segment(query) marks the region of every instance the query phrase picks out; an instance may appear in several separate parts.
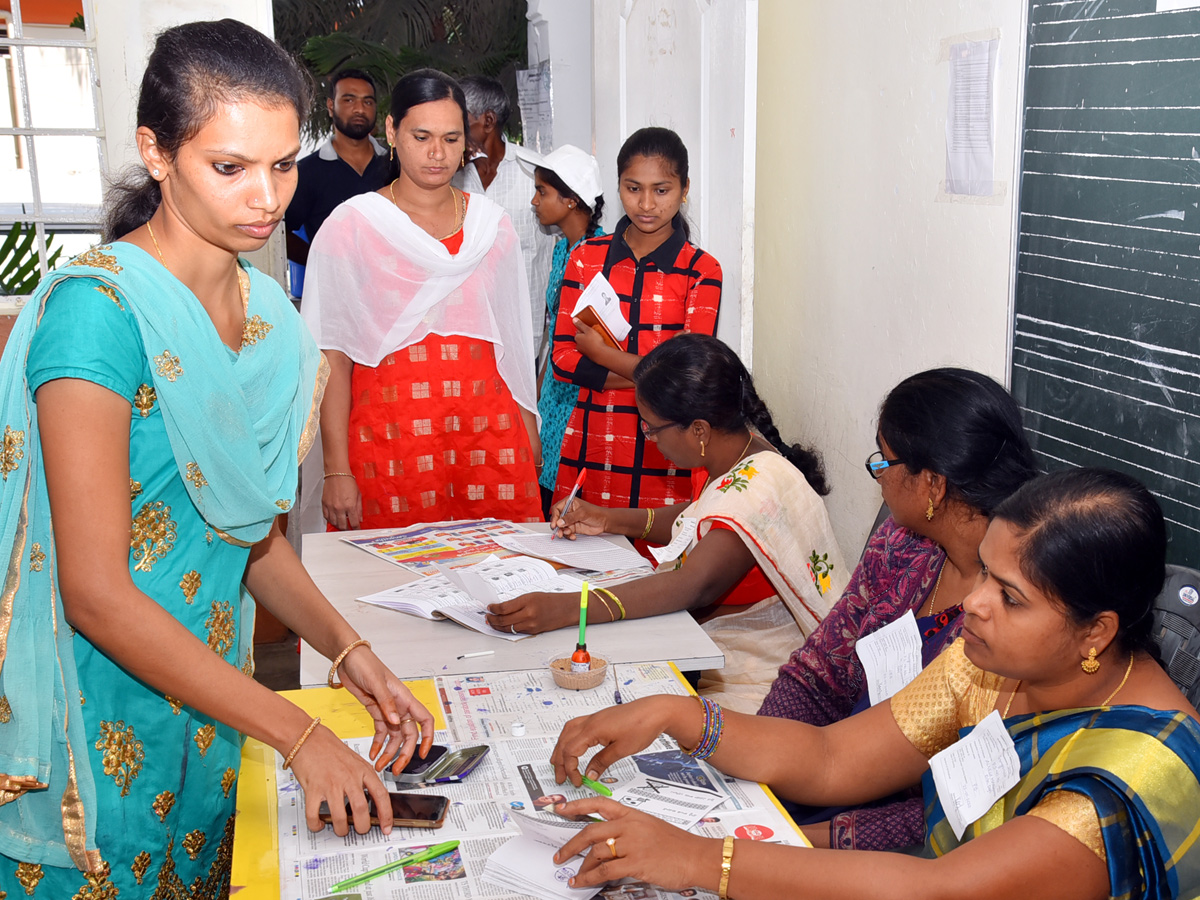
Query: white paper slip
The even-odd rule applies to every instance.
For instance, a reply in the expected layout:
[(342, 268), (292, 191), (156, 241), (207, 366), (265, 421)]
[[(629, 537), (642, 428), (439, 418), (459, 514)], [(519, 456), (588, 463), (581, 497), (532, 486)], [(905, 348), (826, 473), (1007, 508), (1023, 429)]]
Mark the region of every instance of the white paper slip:
[(570, 566), (589, 570), (604, 571), (627, 568), (649, 568), (649, 563), (633, 549), (619, 547), (602, 537), (593, 535), (581, 535), (572, 540), (559, 538), (553, 540), (549, 534), (529, 532), (522, 534), (509, 534), (497, 539), (497, 543), (506, 549), (542, 559), (548, 559)]
[(1020, 761), (1013, 742), (1004, 725), (999, 711), (994, 710), (969, 733), (971, 734), (930, 758), (930, 768), (945, 815), (957, 838), (961, 838), (967, 826), (979, 819), (1020, 780)]
[(554, 853), (589, 823), (570, 821), (556, 817), (540, 817), (514, 812), (510, 820), (517, 825), (521, 833), (496, 850), (487, 860), (482, 877), (484, 881), (523, 894), (549, 900), (586, 900), (598, 892), (598, 888), (571, 888), (567, 880), (577, 874), (583, 860), (582, 856), (576, 856), (557, 866), (553, 860)]
[(856, 651), (863, 666), (868, 685), (869, 699), (873, 706), (891, 697), (913, 680), (922, 670), (922, 641), (913, 612), (909, 610), (904, 616), (872, 633), (858, 639), (856, 643)]
[(642, 775), (614, 791), (613, 799), (627, 806), (638, 809), (686, 830), (694, 826), (712, 810), (724, 803), (725, 797), (721, 794), (696, 785), (684, 784), (651, 776)]
[(575, 318), (589, 305), (617, 341), (622, 341), (628, 336), (631, 326), (622, 313), (619, 296), (611, 284), (601, 273), (597, 273), (581, 293), (572, 314)]
[(659, 565), (678, 559), (696, 536), (696, 527), (698, 519), (691, 517), (680, 517), (673, 524), (673, 529), (677, 531), (671, 541), (663, 547), (648, 547), (649, 551)]

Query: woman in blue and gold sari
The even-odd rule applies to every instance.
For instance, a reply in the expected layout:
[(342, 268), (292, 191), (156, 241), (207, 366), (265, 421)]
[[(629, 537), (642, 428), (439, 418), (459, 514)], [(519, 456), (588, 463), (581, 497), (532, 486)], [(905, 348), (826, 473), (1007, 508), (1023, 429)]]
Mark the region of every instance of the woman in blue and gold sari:
[[(20, 316), (0, 364), (0, 530), (7, 570), (0, 615), (0, 897), (217, 897), (229, 894), (235, 791), (243, 733), (268, 743), (284, 756), (305, 791), (310, 827), (318, 828), (317, 806), (327, 800), (339, 833), (347, 832), (346, 800), (358, 831), (369, 829), (364, 789), (390, 810), (376, 768), (407, 761), (423, 730), (426, 748), (432, 737), (432, 718), (319, 593), (275, 522), (295, 497), (298, 463), (313, 441), (327, 366), (280, 287), (237, 257), (266, 243), (295, 189), (295, 162), (307, 98), (304, 79), (283, 49), (248, 26), (229, 20), (172, 27), (161, 35), (150, 58), (138, 108), (137, 147), (147, 170), (110, 190), (106, 243), (47, 276)], [(331, 670), (375, 718), (374, 768), (298, 707), (251, 680), (254, 599), (335, 661)]]
[[(804, 850), (729, 838), (723, 841), (692, 835), (602, 797), (561, 805), (564, 815), (599, 814), (607, 820), (584, 829), (555, 856), (560, 865), (586, 852), (571, 884), (582, 888), (629, 876), (675, 889), (696, 885), (737, 900), (794, 896), (852, 898), (890, 896), (1099, 900), (1103, 898), (1192, 898), (1200, 896), (1200, 725), (1196, 713), (1151, 654), (1151, 608), (1164, 580), (1166, 532), (1161, 509), (1147, 490), (1131, 478), (1105, 469), (1078, 469), (1031, 480), (997, 508), (979, 550), (985, 580), (966, 600), (962, 636), (896, 695), (859, 714), (825, 727), (722, 711), (704, 699), (649, 697), (567, 723), (552, 757), (559, 779), (599, 776), (614, 760), (642, 749), (663, 731), (730, 775), (766, 782), (784, 797), (812, 805), (863, 803), (925, 779), (928, 859), (879, 852)], [(956, 782), (952, 756), (969, 748), (980, 769)], [(984, 785), (1007, 766), (1009, 776), (972, 796), (969, 784)], [(603, 748), (583, 766), (579, 759), (596, 744)]]

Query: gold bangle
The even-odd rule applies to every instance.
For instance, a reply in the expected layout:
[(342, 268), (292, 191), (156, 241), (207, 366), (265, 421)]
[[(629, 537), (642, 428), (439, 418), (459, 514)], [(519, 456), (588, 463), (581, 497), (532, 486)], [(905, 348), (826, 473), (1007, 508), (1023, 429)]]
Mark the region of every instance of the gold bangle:
[(639, 538), (639, 540), (646, 540), (652, 530), (654, 521), (654, 508), (647, 508), (647, 521), (644, 529)]
[(618, 596), (612, 591), (606, 588), (601, 588), (597, 587), (592, 590), (607, 595), (617, 606), (621, 614), (618, 619), (622, 620), (626, 618), (626, 612), (624, 607)]
[(344, 686), (339, 682), (336, 682), (338, 668), (350, 652), (360, 646), (366, 646), (369, 650), (371, 646), (368, 640), (362, 639), (358, 639), (350, 644), (336, 656), (331, 666), (327, 680), (328, 687), (333, 688), (340, 688)]
[(731, 871), (734, 848), (734, 837), (728, 834), (724, 839), (722, 849), (721, 874), (718, 891), (718, 897), (722, 900), (728, 900), (728, 884)]
[(604, 598), (599, 588), (593, 589), (593, 591), (596, 597), (603, 604), (610, 615), (610, 621), (616, 621), (616, 616), (612, 609)]
[(334, 477), (349, 477), (353, 478), (355, 477), (352, 473), (346, 472), (330, 472), (324, 474), (323, 478)]
[(303, 745), (321, 721), (320, 717), (316, 715), (311, 722), (292, 747), (284, 760), (282, 768), (285, 770), (289, 769), (293, 760)]

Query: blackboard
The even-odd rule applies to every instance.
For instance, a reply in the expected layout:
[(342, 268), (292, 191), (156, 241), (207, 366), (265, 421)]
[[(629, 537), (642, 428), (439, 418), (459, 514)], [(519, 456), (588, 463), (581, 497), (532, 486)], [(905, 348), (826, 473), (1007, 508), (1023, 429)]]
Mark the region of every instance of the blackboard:
[(1160, 500), (1169, 523), (1171, 562), (1200, 567), (1200, 9), (1157, 12), (1155, 0), (1081, 0), (1061, 3), (1031, 0), (1025, 78), (1018, 251), (1011, 380), (1042, 467), (1101, 465), (1124, 470), (1145, 482)]

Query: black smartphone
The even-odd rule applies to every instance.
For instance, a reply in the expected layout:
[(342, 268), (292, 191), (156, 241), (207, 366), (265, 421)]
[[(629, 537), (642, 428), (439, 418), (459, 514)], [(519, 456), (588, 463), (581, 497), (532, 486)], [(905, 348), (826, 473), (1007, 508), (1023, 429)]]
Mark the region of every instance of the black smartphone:
[(402, 783), (420, 783), (426, 780), (425, 776), (428, 770), (441, 760), (449, 750), (446, 746), (433, 744), (425, 759), (421, 759), (416, 751), (400, 774), (394, 776), (395, 780)]
[[(441, 828), (448, 810), (449, 801), (447, 797), (434, 795), (395, 792), (389, 792), (394, 825), (424, 828)], [(372, 826), (379, 824), (376, 806), (373, 799), (368, 795), (368, 809)], [(319, 820), (330, 824), (332, 818), (326, 803), (322, 802), (318, 812)], [(346, 811), (347, 818), (352, 820), (352, 810), (347, 802)]]

